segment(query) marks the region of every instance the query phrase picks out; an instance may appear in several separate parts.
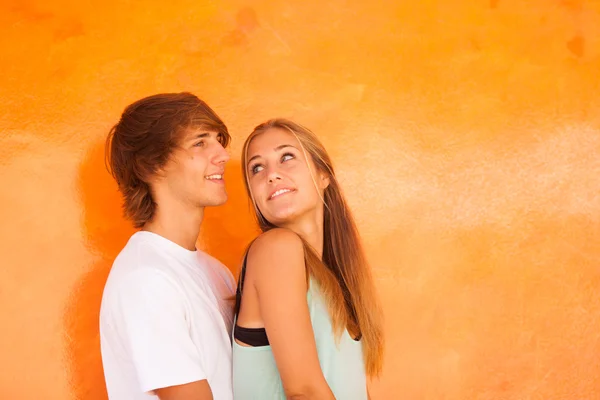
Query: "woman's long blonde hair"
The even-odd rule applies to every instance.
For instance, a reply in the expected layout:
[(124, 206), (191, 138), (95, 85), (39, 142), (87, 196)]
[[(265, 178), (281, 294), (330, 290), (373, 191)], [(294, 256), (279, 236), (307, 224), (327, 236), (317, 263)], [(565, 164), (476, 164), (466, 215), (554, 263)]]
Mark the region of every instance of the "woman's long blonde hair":
[(324, 207), (324, 235), (322, 260), (316, 253), (313, 248), (304, 241), (305, 262), (308, 274), (317, 281), (327, 303), (335, 334), (339, 338), (345, 328), (361, 336), (367, 375), (378, 376), (382, 369), (384, 349), (384, 340), (381, 308), (376, 293), (370, 269), (365, 256), (354, 220), (345, 200), (334, 172), (331, 160), (324, 147), (318, 139), (309, 129), (286, 119), (273, 119), (257, 126), (245, 141), (242, 154), (242, 167), (246, 189), (254, 207), (256, 217), (260, 228), (264, 232), (276, 227), (264, 217), (258, 208), (250, 190), (247, 166), (249, 145), (255, 137), (272, 128), (278, 128), (292, 133), (298, 140), (306, 156), (311, 158), (317, 169), (328, 176), (330, 182), (323, 195)]

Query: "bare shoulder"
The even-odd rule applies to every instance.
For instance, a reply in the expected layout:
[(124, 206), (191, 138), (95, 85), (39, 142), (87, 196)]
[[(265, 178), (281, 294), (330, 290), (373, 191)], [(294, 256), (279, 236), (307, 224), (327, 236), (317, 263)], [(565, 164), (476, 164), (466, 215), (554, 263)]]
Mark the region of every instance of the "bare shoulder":
[(261, 234), (254, 242), (251, 247), (251, 251), (256, 253), (267, 250), (270, 251), (275, 249), (288, 250), (303, 252), (303, 246), (302, 241), (298, 234), (288, 229), (282, 228), (275, 228)]
[(294, 232), (290, 230), (282, 228), (274, 228), (262, 234), (254, 241), (249, 250), (247, 261), (248, 271), (252, 270), (256, 273), (261, 275), (265, 273), (269, 274), (287, 270), (290, 268), (300, 268), (304, 269), (304, 254), (303, 243), (300, 237)]

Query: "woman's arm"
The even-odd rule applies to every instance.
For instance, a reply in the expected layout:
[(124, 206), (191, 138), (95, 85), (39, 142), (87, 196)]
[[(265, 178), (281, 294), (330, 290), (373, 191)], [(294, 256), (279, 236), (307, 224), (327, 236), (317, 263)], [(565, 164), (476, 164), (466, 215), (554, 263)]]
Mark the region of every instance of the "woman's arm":
[(321, 371), (307, 301), (307, 280), (302, 241), (295, 233), (284, 229), (273, 229), (260, 236), (250, 248), (247, 261), (247, 278), (256, 290), (260, 312), (281, 378), (287, 399), (335, 399)]

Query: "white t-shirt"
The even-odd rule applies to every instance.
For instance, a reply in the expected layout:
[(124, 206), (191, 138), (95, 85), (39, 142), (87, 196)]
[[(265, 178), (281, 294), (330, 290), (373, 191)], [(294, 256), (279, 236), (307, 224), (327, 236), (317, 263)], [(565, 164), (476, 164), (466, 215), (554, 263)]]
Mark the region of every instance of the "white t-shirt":
[(218, 400), (232, 400), (232, 379), (231, 346), (232, 308), (228, 298), (234, 295), (235, 283), (231, 273), (217, 260), (202, 251), (190, 251), (154, 233), (142, 231), (135, 233), (115, 260), (104, 290), (100, 314), (100, 334), (103, 365), (109, 400), (141, 400), (158, 399), (154, 394), (155, 389), (184, 384), (206, 379), (210, 385), (214, 398)]

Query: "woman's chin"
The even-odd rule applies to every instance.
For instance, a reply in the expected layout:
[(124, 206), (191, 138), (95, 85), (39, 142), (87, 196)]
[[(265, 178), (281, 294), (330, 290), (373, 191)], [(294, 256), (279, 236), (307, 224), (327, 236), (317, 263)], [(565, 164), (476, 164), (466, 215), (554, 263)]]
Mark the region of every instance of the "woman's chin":
[(269, 216), (268, 221), (272, 224), (280, 227), (287, 226), (294, 223), (297, 218), (297, 214), (294, 210), (285, 208), (287, 209), (278, 210), (274, 212)]

